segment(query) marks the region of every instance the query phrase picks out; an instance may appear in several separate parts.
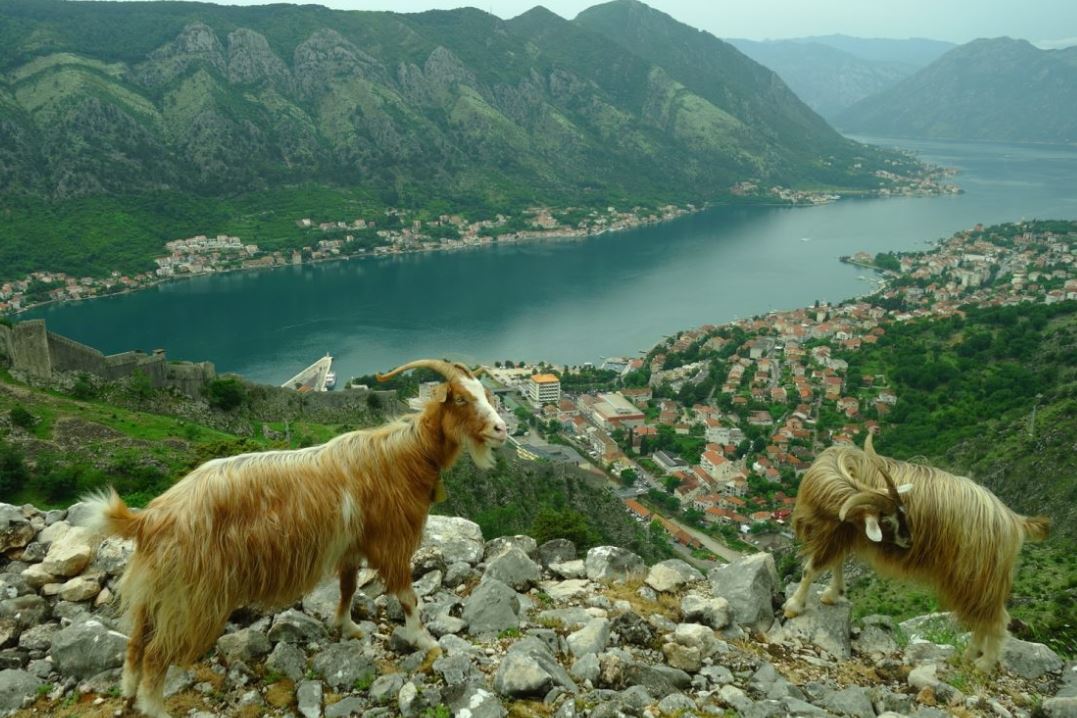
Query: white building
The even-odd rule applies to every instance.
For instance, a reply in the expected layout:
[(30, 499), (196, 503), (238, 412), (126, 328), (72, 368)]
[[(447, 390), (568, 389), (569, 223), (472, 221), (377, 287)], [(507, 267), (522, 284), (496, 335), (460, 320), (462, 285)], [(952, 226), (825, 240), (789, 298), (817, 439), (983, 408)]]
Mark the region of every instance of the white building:
[(555, 403), (560, 401), (561, 395), (561, 388), (559, 378), (552, 374), (535, 374), (530, 377), (528, 383), (528, 396), (533, 403), (538, 404)]

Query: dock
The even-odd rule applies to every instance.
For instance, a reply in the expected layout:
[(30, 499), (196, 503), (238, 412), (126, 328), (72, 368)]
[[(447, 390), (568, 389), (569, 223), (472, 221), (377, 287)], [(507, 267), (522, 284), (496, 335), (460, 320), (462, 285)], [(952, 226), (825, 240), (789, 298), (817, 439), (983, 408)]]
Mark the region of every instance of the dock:
[(292, 389), (303, 393), (317, 391), (327, 391), (327, 378), (330, 374), (333, 360), (331, 356), (327, 354), (282, 384), (282, 388)]

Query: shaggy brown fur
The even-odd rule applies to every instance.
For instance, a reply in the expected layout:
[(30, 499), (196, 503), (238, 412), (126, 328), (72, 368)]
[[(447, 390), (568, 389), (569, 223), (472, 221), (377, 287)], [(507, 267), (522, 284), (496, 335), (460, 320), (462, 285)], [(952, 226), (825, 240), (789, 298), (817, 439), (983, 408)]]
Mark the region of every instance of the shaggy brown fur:
[[(933, 586), (942, 604), (974, 633), (968, 654), (982, 671), (994, 668), (1006, 636), (1008, 616), (1004, 605), (1011, 589), (1015, 562), (1025, 538), (1043, 540), (1051, 523), (1045, 517), (1024, 517), (1013, 512), (992, 493), (969, 479), (927, 466), (901, 462), (875, 454), (869, 437), (863, 451), (855, 447), (830, 447), (817, 458), (802, 481), (791, 521), (806, 559), (802, 583), (784, 607), (788, 617), (801, 613), (809, 586), (821, 571), (833, 570), (832, 583), (820, 599), (825, 603), (836, 602), (844, 590), (841, 564), (849, 552), (868, 562), (881, 574)], [(896, 500), (885, 479), (888, 474), (907, 491)], [(880, 541), (869, 538), (873, 518), (881, 530)], [(902, 536), (898, 518), (906, 519), (909, 536)]]
[(115, 492), (96, 498), (105, 532), (133, 539), (138, 545), (119, 587), (131, 626), (123, 684), (125, 697), (138, 697), (138, 708), (153, 718), (166, 716), (161, 688), (168, 665), (191, 663), (211, 647), (234, 609), (246, 605), (282, 606), (311, 590), (328, 572), (340, 573), (341, 598), (336, 621), (344, 634), (358, 634), (349, 612), (361, 561), (378, 571), (385, 586), (401, 600), (412, 640), (425, 649), (434, 644), (419, 622), (417, 599), (411, 587), (410, 559), (418, 545), (440, 472), (455, 461), (463, 445), (483, 467), (491, 464), (491, 448), (503, 442), (507, 432), (477, 380), (462, 366), (424, 360), (400, 367), (433, 366), (448, 378), (424, 410), (376, 429), (350, 432), (314, 448), (243, 455), (211, 461), (196, 469), (138, 513), (129, 509)]

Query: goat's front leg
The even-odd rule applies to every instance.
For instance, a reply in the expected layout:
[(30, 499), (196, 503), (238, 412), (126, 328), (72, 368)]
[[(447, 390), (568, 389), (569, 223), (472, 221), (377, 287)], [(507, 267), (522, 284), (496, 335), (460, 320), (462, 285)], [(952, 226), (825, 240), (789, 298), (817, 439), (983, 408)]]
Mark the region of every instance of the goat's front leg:
[(405, 636), (407, 640), (421, 649), (428, 650), (436, 647), (437, 643), (422, 624), (419, 614), (420, 610), (419, 600), (410, 584), (405, 588), (395, 593), (405, 615)]
[(339, 629), (342, 638), (360, 638), (363, 634), (361, 630), (353, 621), (351, 615), (351, 606), (357, 585), (357, 579), (358, 565), (345, 565), (339, 570), (340, 600), (332, 626)]
[(832, 566), (832, 576), (830, 585), (820, 596), (820, 600), (822, 604), (831, 605), (837, 604), (845, 591), (843, 572), (844, 557), (839, 557)]
[(802, 579), (793, 596), (788, 599), (784, 605), (784, 615), (788, 618), (793, 618), (799, 615), (803, 610), (806, 598), (812, 584), (822, 570), (815, 568), (813, 559), (808, 558), (804, 566)]

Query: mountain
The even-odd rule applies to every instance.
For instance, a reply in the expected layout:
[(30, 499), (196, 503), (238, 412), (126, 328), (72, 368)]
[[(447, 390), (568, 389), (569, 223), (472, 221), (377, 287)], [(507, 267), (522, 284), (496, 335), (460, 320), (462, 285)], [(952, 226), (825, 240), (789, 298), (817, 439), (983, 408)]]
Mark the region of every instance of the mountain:
[(883, 63), (891, 63), (916, 68), (924, 67), (955, 47), (954, 43), (923, 38), (894, 39), (890, 38), (862, 38), (836, 34), (791, 39), (787, 42), (824, 45), (870, 62)]
[[(336, 11), (316, 6), (279, 5), (240, 7), (180, 2), (65, 2), (61, 0), (0, 0), (0, 190), (8, 223), (0, 239), (27, 242), (31, 254), (47, 243), (55, 263), (98, 267), (101, 257), (121, 256), (190, 231), (212, 233), (224, 217), (246, 216), (255, 224), (277, 217), (268, 238), (277, 238), (307, 212), (338, 219), (386, 206), (481, 212), (548, 204), (699, 202), (727, 196), (731, 185), (743, 180), (802, 187), (878, 188), (873, 171), (901, 158), (845, 140), (792, 94), (779, 78), (719, 40), (632, 1), (593, 8), (571, 23), (539, 7), (509, 22), (475, 9), (405, 13)], [(57, 234), (100, 238), (93, 251), (69, 256), (70, 241), (56, 242)], [(292, 215), (282, 217), (282, 191), (307, 193)], [(617, 28), (619, 15), (632, 23)]]
[(953, 47), (950, 43), (919, 39), (901, 40), (865, 39), (837, 35), (767, 41), (732, 39), (727, 41), (753, 60), (775, 71), (806, 104), (829, 121), (858, 101), (882, 91), (911, 75)]
[(1040, 50), (1024, 40), (998, 38), (977, 40), (954, 49), (924, 69), (878, 95), (864, 99), (837, 117), (835, 123), (845, 130), (875, 135), (947, 139), (1065, 143), (1077, 142), (1077, 47), (1058, 50)]

